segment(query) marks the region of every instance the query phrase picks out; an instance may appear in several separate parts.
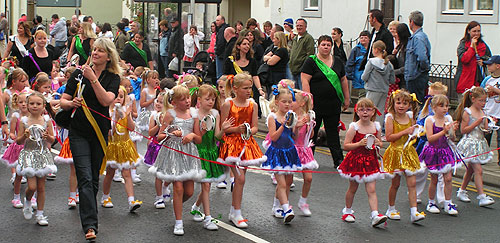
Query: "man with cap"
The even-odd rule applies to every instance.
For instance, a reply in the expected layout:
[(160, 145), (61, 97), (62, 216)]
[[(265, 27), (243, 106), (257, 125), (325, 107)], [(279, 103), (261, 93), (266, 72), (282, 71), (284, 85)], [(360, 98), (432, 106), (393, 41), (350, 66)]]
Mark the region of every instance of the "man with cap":
[[(492, 117), (497, 120), (496, 125), (500, 125), (500, 103), (496, 101), (499, 100), (500, 94), (500, 55), (494, 55), (487, 60), (482, 63), (487, 66), (490, 76), (488, 76), (482, 81), (481, 86), (487, 90), (488, 96), (484, 110), (485, 114)], [(484, 134), (487, 141), (490, 146), (493, 132)], [(497, 130), (497, 144), (500, 144), (500, 130)], [(497, 164), (500, 165), (500, 154), (499, 152)]]
[(314, 39), (307, 31), (307, 22), (304, 18), (299, 18), (296, 22), (297, 35), (294, 36), (290, 52), (290, 56), (289, 67), (292, 74), (295, 82), (295, 88), (300, 89), (302, 88), (301, 80), (300, 78), (302, 66), (306, 58), (311, 55), (315, 55), (315, 46)]
[(288, 47), (291, 48), (293, 39), (295, 37), (295, 33), (293, 31), (294, 26), (293, 23), (293, 19), (291, 18), (286, 18), (283, 25), (284, 29), (284, 32), (286, 36), (288, 41), (287, 42)]
[[(176, 57), (180, 66), (180, 59), (181, 61), (184, 55), (184, 42), (183, 38), (184, 34), (180, 26), (179, 21), (177, 17), (173, 17), (170, 22), (171, 27), (171, 33), (168, 45), (168, 53), (170, 60), (172, 60)], [(178, 70), (168, 70), (169, 71), (167, 73), (168, 77), (173, 77), (173, 74), (178, 74)]]

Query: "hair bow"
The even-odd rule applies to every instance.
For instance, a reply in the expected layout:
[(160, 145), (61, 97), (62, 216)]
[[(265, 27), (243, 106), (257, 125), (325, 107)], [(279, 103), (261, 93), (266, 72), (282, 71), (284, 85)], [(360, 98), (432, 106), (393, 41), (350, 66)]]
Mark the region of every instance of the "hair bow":
[(227, 75), (227, 79), (230, 83), (231, 87), (233, 86), (234, 76), (235, 75), (230, 74), (232, 75)]
[(433, 98), (433, 95), (426, 95), (424, 98), (424, 100), (426, 100), (430, 98)]
[(476, 88), (476, 86), (473, 86), (470, 88), (465, 89), (464, 93), (462, 94), (466, 95), (464, 94), (470, 92), (475, 88)]
[(290, 91), (292, 95), (292, 100), (295, 101), (296, 101), (295, 95), (295, 91), (288, 85), (287, 86)]
[(212, 88), (216, 90), (218, 97), (220, 94), (220, 93), (216, 86), (215, 85), (211, 85)]
[(279, 90), (277, 86), (278, 85), (273, 85), (272, 88), (273, 92), (271, 93), (276, 96), (277, 95), (279, 95)]
[(395, 95), (401, 92), (402, 91), (398, 89), (398, 90), (393, 91), (391, 95), (392, 95), (392, 97), (393, 99)]
[(421, 103), (418, 99), (415, 93), (413, 93), (409, 95), (412, 97), (413, 102), (417, 102), (417, 103), (421, 104)]
[(282, 80), (278, 83), (281, 85), (285, 88), (287, 88), (288, 85), (287, 85), (285, 81)]
[(197, 86), (192, 88), (191, 88), (189, 92), (190, 96), (191, 96), (196, 93), (197, 94), (199, 90), (199, 87)]
[(178, 83), (179, 84), (183, 84), (185, 75), (188, 73), (184, 72), (183, 71), (182, 75), (178, 76), (178, 80), (179, 78)]

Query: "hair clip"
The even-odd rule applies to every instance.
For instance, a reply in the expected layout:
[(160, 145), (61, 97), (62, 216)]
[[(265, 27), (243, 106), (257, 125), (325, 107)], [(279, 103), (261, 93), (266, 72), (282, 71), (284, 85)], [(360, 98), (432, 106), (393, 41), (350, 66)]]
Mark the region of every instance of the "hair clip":
[(398, 90), (393, 91), (391, 95), (392, 95), (392, 97), (393, 99), (395, 95), (401, 92), (402, 91), (398, 89)]
[(288, 84), (287, 86), (290, 91), (292, 95), (292, 100), (295, 102), (296, 101), (295, 92)]
[(418, 99), (415, 93), (410, 94), (411, 98), (412, 96), (412, 101), (415, 102), (416, 102), (420, 104), (421, 104), (421, 103)]
[(230, 83), (231, 87), (233, 87), (234, 75), (230, 74), (232, 75), (227, 75), (227, 79)]
[(430, 98), (433, 98), (433, 95), (426, 95), (424, 98), (424, 100), (426, 100)]
[(464, 93), (462, 94), (466, 95), (464, 94), (470, 92), (475, 88), (476, 88), (476, 86), (473, 86), (470, 88), (465, 89)]
[(285, 81), (282, 80), (278, 83), (281, 85), (285, 88), (287, 88), (288, 85), (287, 85)]
[(189, 90), (190, 97), (191, 96), (196, 93), (198, 96), (199, 87), (197, 86), (192, 88)]
[(276, 96), (276, 95), (280, 95), (278, 94), (280, 93), (278, 88), (277, 85), (273, 85), (272, 88), (272, 92), (273, 90), (272, 94)]

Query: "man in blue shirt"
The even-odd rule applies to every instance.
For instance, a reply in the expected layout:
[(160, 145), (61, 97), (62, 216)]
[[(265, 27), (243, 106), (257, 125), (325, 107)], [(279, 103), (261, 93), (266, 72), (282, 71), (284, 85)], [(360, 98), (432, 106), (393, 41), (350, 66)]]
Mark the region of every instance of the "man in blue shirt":
[(427, 35), (422, 31), (423, 21), (423, 14), (419, 11), (414, 11), (410, 13), (409, 20), (409, 27), (413, 33), (408, 42), (407, 46), (404, 75), (409, 92), (416, 94), (418, 100), (423, 103), (424, 102), (425, 92), (428, 87), (429, 76), (428, 73), (430, 69), (430, 58), (431, 46)]

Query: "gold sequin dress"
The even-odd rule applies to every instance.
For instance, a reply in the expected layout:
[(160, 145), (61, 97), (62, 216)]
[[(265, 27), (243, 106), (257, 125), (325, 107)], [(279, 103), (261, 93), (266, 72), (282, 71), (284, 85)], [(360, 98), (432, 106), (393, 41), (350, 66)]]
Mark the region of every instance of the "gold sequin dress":
[(122, 169), (128, 169), (136, 167), (142, 161), (142, 157), (138, 153), (131, 139), (130, 139), (128, 130), (126, 126), (128, 121), (126, 117), (119, 119), (112, 132), (112, 134), (109, 139), (107, 150), (105, 157), (106, 165), (108, 167)]

